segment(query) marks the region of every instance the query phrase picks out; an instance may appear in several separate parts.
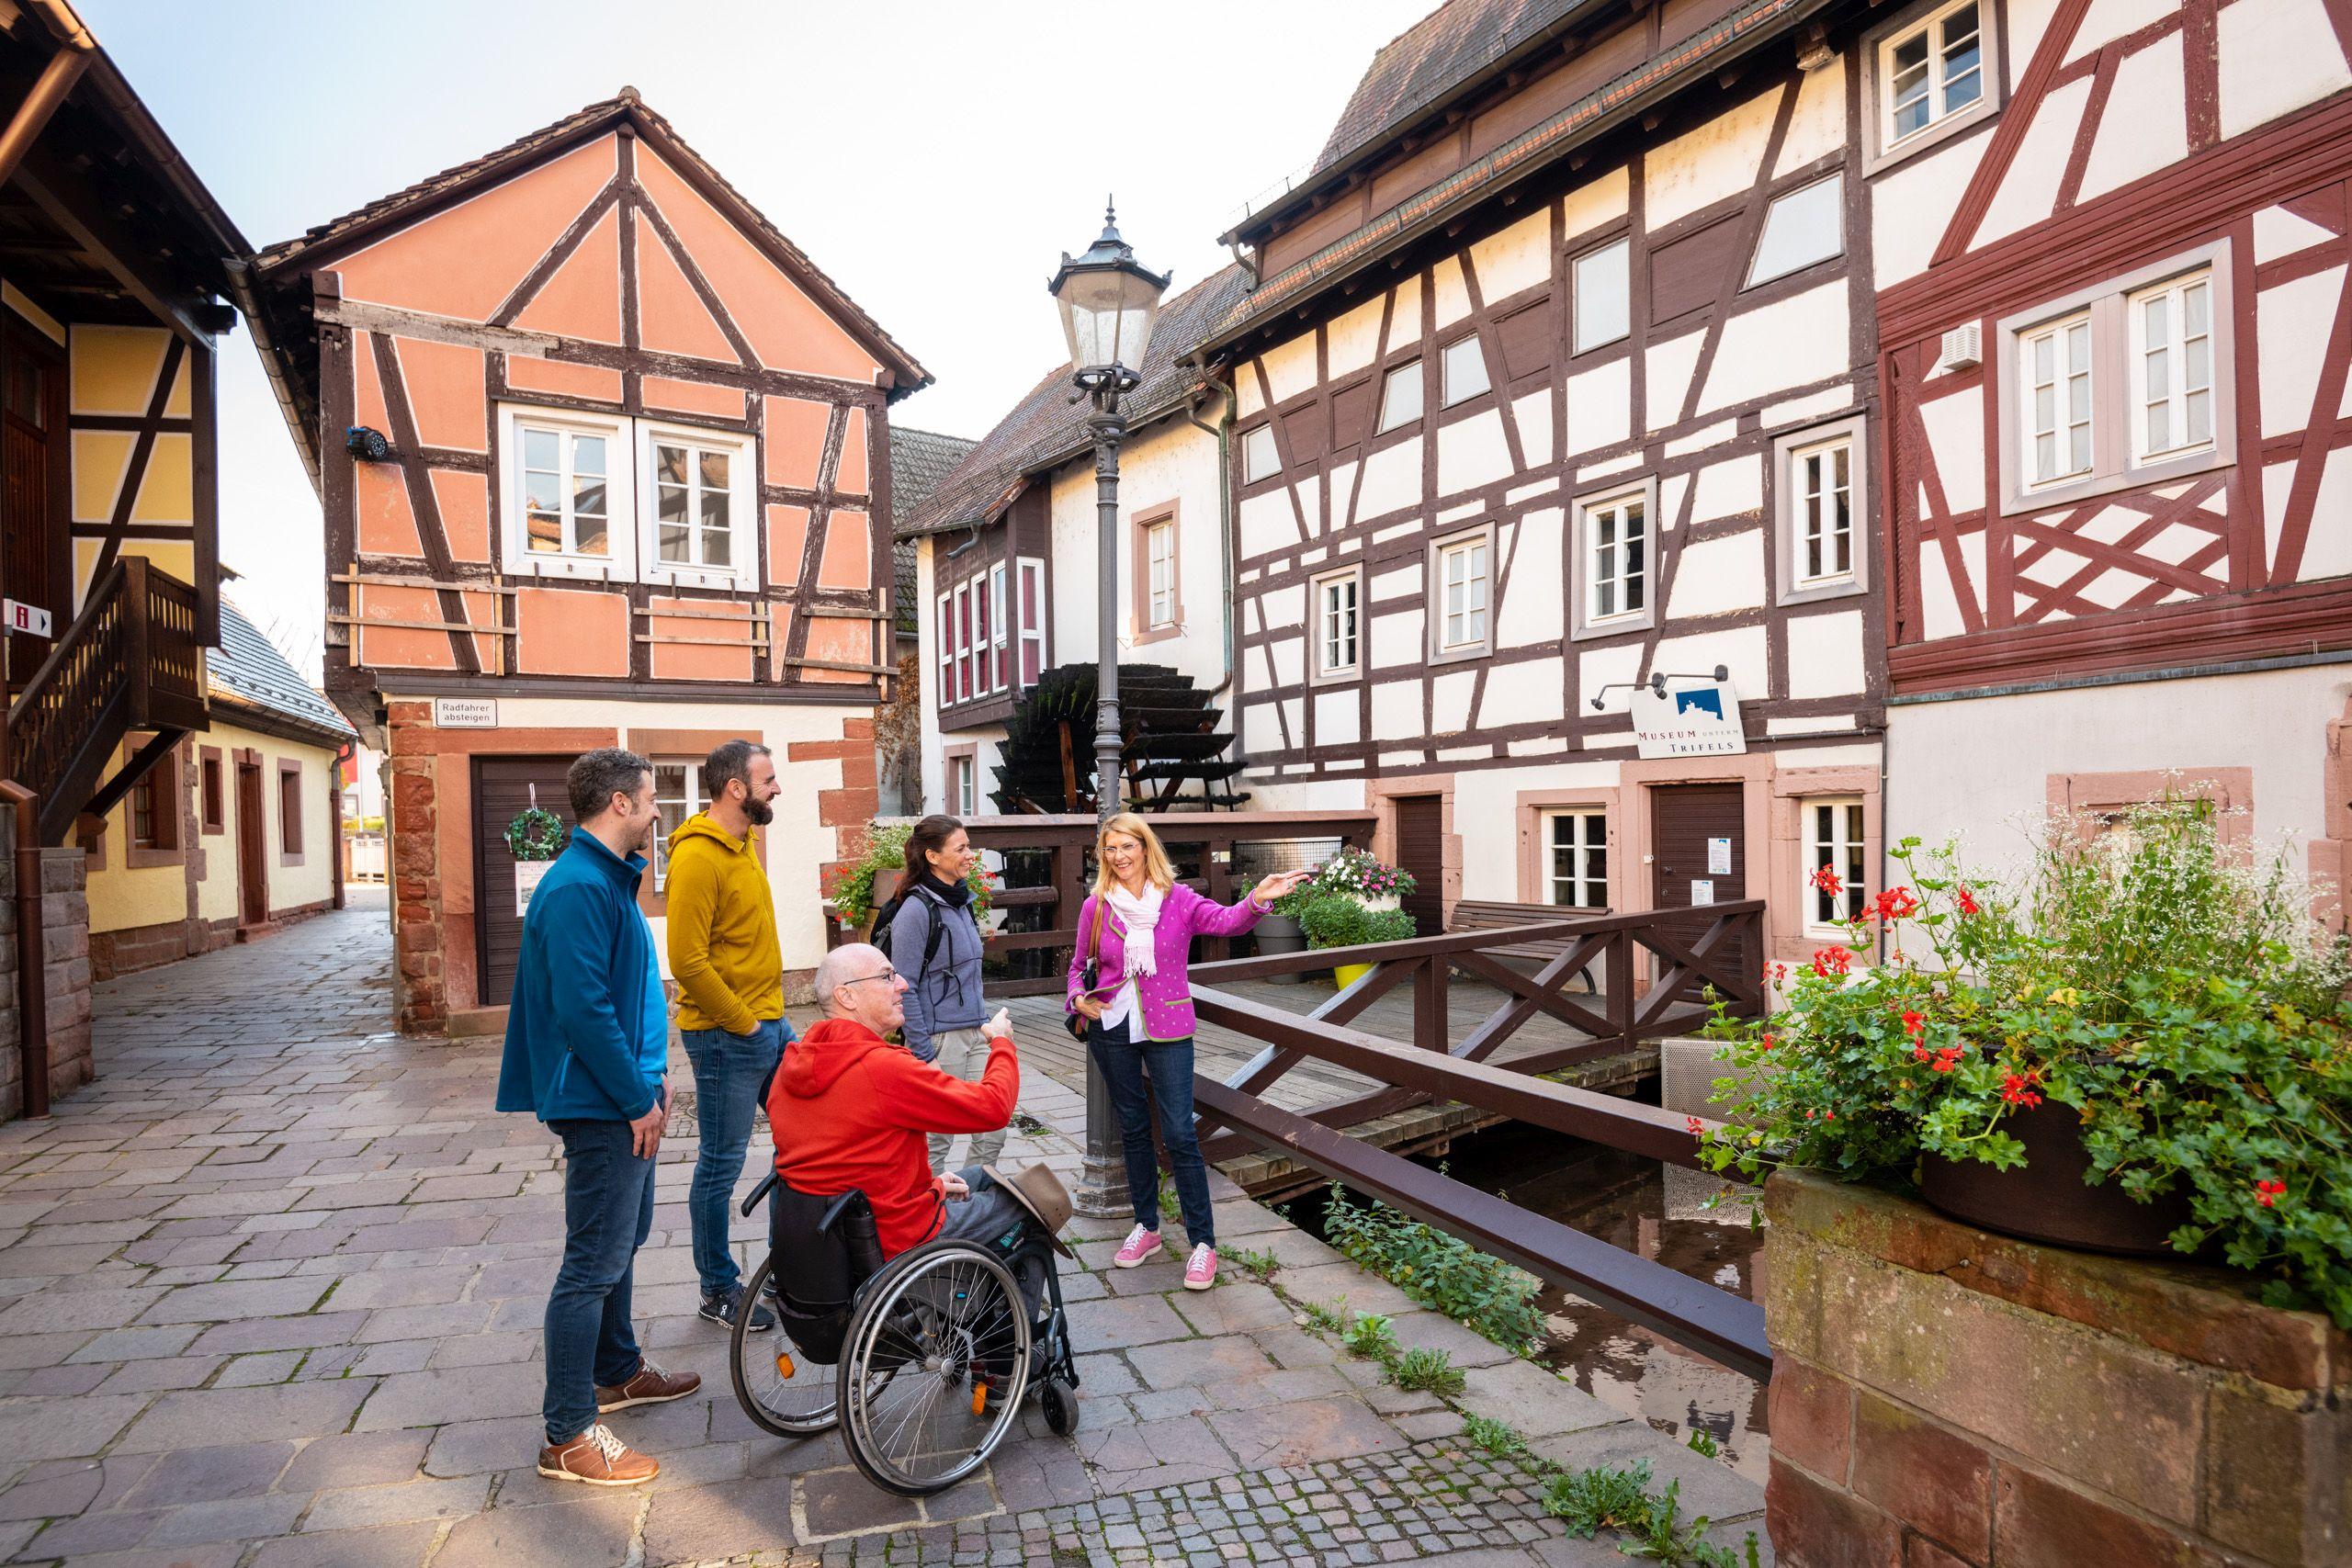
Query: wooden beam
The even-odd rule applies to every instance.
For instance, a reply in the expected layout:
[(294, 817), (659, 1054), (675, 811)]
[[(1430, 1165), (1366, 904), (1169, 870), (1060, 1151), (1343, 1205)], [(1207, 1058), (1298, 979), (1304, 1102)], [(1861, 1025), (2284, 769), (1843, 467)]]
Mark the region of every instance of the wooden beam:
[(85, 209), (68, 197), (77, 184), (45, 148), (28, 148), (14, 179), (51, 220), (85, 249), (141, 304), (193, 346), (209, 346), (213, 334), (204, 327), (204, 299), (182, 293), (152, 265), (151, 248), (131, 238), (114, 218), (94, 209)]

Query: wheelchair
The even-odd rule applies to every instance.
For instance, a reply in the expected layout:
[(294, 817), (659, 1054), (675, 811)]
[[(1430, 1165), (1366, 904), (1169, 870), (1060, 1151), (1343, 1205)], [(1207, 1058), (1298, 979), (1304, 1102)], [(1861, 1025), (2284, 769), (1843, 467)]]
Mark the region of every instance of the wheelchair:
[[(954, 1486), (988, 1461), (1034, 1397), (1050, 1431), (1068, 1436), (1078, 1425), (1077, 1376), (1051, 1246), (1030, 1231), (1017, 1247), (994, 1247), (964, 1238), (938, 1238), (884, 1261), (868, 1200), (859, 1190), (828, 1196), (799, 1193), (770, 1173), (741, 1203), (746, 1217), (772, 1197), (769, 1254), (745, 1283), (745, 1302), (766, 1303), (780, 1320), (776, 1331), (754, 1335), (741, 1313), (731, 1333), (730, 1374), (737, 1399), (753, 1423), (778, 1436), (800, 1439), (840, 1427), (852, 1461), (876, 1484), (902, 1495), (926, 1495)], [(1020, 1282), (1041, 1276), (1044, 1315), (1033, 1325)]]

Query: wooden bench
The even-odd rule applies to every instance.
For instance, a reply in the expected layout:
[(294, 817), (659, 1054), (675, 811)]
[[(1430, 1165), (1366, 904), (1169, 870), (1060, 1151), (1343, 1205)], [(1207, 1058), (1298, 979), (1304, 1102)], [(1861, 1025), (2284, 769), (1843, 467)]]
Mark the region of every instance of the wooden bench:
[[(1455, 903), (1447, 925), (1451, 933), (1505, 929), (1576, 918), (1605, 916), (1611, 912), (1606, 908), (1574, 908), (1538, 904), (1464, 899)], [(1527, 940), (1490, 950), (1497, 957), (1534, 962), (1538, 966), (1555, 960), (1572, 944), (1567, 938)], [(1598, 994), (1598, 987), (1589, 964), (1577, 972), (1589, 994)]]

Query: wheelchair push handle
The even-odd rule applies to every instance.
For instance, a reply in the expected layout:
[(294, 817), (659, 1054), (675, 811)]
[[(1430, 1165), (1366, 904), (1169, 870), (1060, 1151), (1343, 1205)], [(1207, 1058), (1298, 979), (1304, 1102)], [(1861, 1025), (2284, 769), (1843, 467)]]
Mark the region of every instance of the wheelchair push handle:
[(778, 1176), (771, 1169), (741, 1203), (741, 1213), (748, 1219), (766, 1199), (771, 1191), (778, 1184)]

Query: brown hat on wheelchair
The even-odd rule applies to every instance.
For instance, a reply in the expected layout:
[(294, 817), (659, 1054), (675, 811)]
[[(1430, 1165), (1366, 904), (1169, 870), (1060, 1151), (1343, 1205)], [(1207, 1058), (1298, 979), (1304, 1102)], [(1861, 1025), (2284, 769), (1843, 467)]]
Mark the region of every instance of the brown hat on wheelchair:
[(1072, 1202), (1065, 1187), (1050, 1168), (1042, 1163), (1034, 1163), (1016, 1171), (1001, 1165), (984, 1168), (988, 1175), (1036, 1219), (1049, 1240), (1064, 1256), (1075, 1258), (1075, 1253), (1058, 1235), (1072, 1215)]

